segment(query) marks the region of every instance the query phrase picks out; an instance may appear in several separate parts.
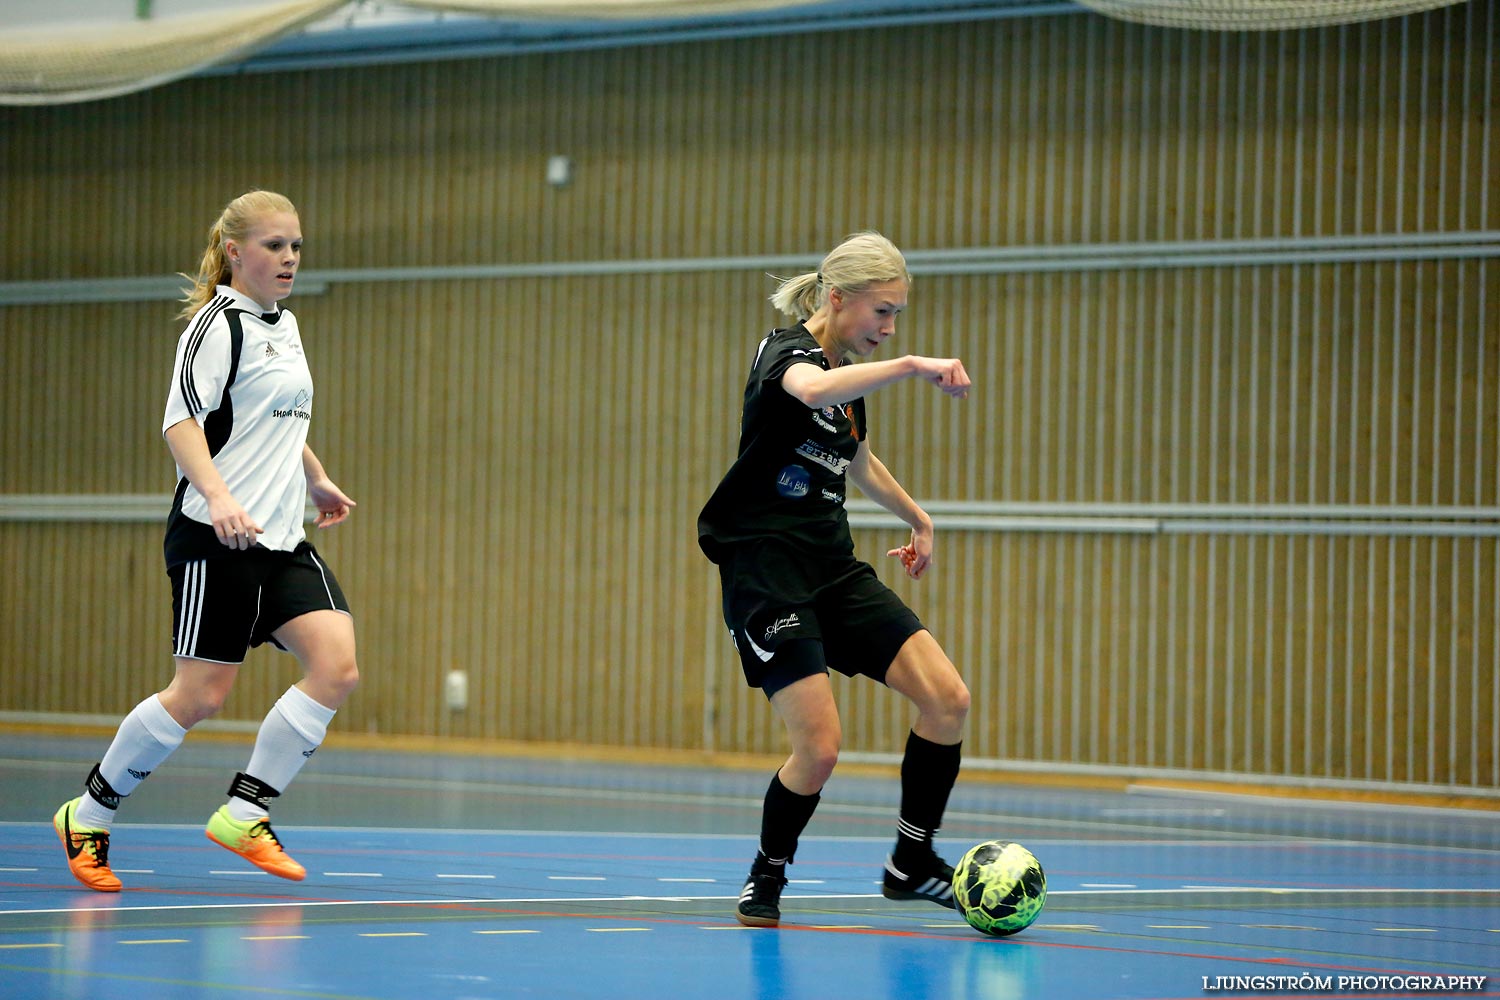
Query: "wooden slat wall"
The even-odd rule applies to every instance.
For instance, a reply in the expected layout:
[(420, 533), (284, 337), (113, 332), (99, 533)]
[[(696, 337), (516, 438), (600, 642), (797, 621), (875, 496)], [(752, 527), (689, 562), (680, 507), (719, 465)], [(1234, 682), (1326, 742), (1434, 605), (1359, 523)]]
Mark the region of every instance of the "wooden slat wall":
[[(1072, 16), (257, 77), (196, 79), (101, 105), (0, 111), (0, 281), (161, 273), (193, 266), (213, 209), (252, 183), (286, 190), (302, 208), (309, 270), (813, 252), (860, 227), (878, 226), (908, 249), (1500, 229), (1495, 167), (1497, 0), (1478, 0), (1419, 17), (1309, 32), (1236, 35), (1172, 32)], [(692, 519), (733, 452), (741, 384), (756, 339), (773, 321), (764, 274), (715, 271), (667, 275), (343, 284), (295, 299), (318, 385), (312, 442), (361, 510), (320, 544), (356, 605), (365, 682), (335, 725), (353, 730), (730, 750), (777, 750), (782, 738), (758, 694), (744, 691), (717, 618), (717, 578), (695, 549)], [(961, 405), (909, 384), (872, 398), (873, 445), (916, 496), (929, 499), (1489, 504), (1500, 502), (1500, 286), (1493, 260), (918, 277), (898, 343), (908, 350), (963, 355), (980, 389)], [(969, 752), (988, 758), (1499, 787), (1500, 564), (1494, 539), (953, 535), (943, 538), (939, 571), (906, 593), (972, 680), (978, 706)], [(173, 473), (157, 432), (177, 329), (169, 303), (0, 307), (0, 491), (27, 493), (169, 492)], [(0, 525), (0, 710), (120, 713), (165, 679), (168, 604), (156, 526)], [(841, 683), (850, 750), (896, 750), (908, 720), (884, 691)], [(257, 653), (227, 711), (255, 719), (294, 674), (286, 659)], [(453, 667), (470, 671), (472, 708), (445, 711), (440, 680)], [(575, 183), (550, 190), (542, 174), (552, 153), (575, 160)], [(858, 543), (872, 557), (891, 539), (862, 530)]]

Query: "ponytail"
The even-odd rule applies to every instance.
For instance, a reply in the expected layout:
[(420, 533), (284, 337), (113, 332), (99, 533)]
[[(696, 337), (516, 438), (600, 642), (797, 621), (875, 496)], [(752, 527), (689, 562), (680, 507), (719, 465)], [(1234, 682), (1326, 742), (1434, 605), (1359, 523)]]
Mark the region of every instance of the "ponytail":
[(770, 300), (779, 311), (800, 320), (808, 318), (820, 308), (826, 298), (826, 293), (819, 272), (809, 272), (783, 280)]

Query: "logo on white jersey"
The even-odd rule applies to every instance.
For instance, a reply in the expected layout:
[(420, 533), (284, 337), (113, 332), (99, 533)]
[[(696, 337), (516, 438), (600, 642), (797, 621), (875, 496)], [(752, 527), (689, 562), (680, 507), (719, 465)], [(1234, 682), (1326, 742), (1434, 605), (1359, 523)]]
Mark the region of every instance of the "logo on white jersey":
[(310, 420), (310, 413), (305, 409), (311, 397), (307, 390), (303, 389), (298, 391), (290, 408), (284, 409), (275, 409), (271, 410), (273, 418), (294, 418), (304, 420)]

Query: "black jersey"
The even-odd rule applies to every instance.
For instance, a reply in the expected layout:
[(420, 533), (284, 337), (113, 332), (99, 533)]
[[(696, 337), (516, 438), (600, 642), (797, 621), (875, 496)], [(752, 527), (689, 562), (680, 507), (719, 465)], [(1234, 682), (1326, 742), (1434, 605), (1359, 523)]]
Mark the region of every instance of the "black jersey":
[(811, 363), (830, 368), (821, 348), (802, 322), (791, 328), (775, 330), (761, 342), (745, 387), (738, 456), (699, 515), (699, 544), (710, 560), (720, 563), (728, 545), (771, 536), (786, 540), (805, 551), (847, 554), (854, 552), (845, 509), (846, 471), (867, 433), (863, 398), (836, 406), (809, 408), (784, 390), (780, 380), (791, 364)]

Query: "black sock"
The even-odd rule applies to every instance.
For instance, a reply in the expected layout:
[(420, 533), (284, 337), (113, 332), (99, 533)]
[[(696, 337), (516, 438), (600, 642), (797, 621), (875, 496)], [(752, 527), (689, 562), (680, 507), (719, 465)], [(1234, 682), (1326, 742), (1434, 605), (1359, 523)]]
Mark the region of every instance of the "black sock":
[(909, 735), (901, 767), (902, 795), (894, 862), (899, 869), (905, 861), (922, 859), (930, 852), (932, 839), (941, 824), (949, 796), (960, 769), (961, 744), (945, 745), (932, 743), (913, 732)]
[(802, 795), (791, 791), (781, 782), (778, 771), (769, 784), (764, 802), (760, 849), (763, 857), (773, 864), (788, 864), (794, 857), (800, 835), (810, 820), (820, 800), (820, 794)]

